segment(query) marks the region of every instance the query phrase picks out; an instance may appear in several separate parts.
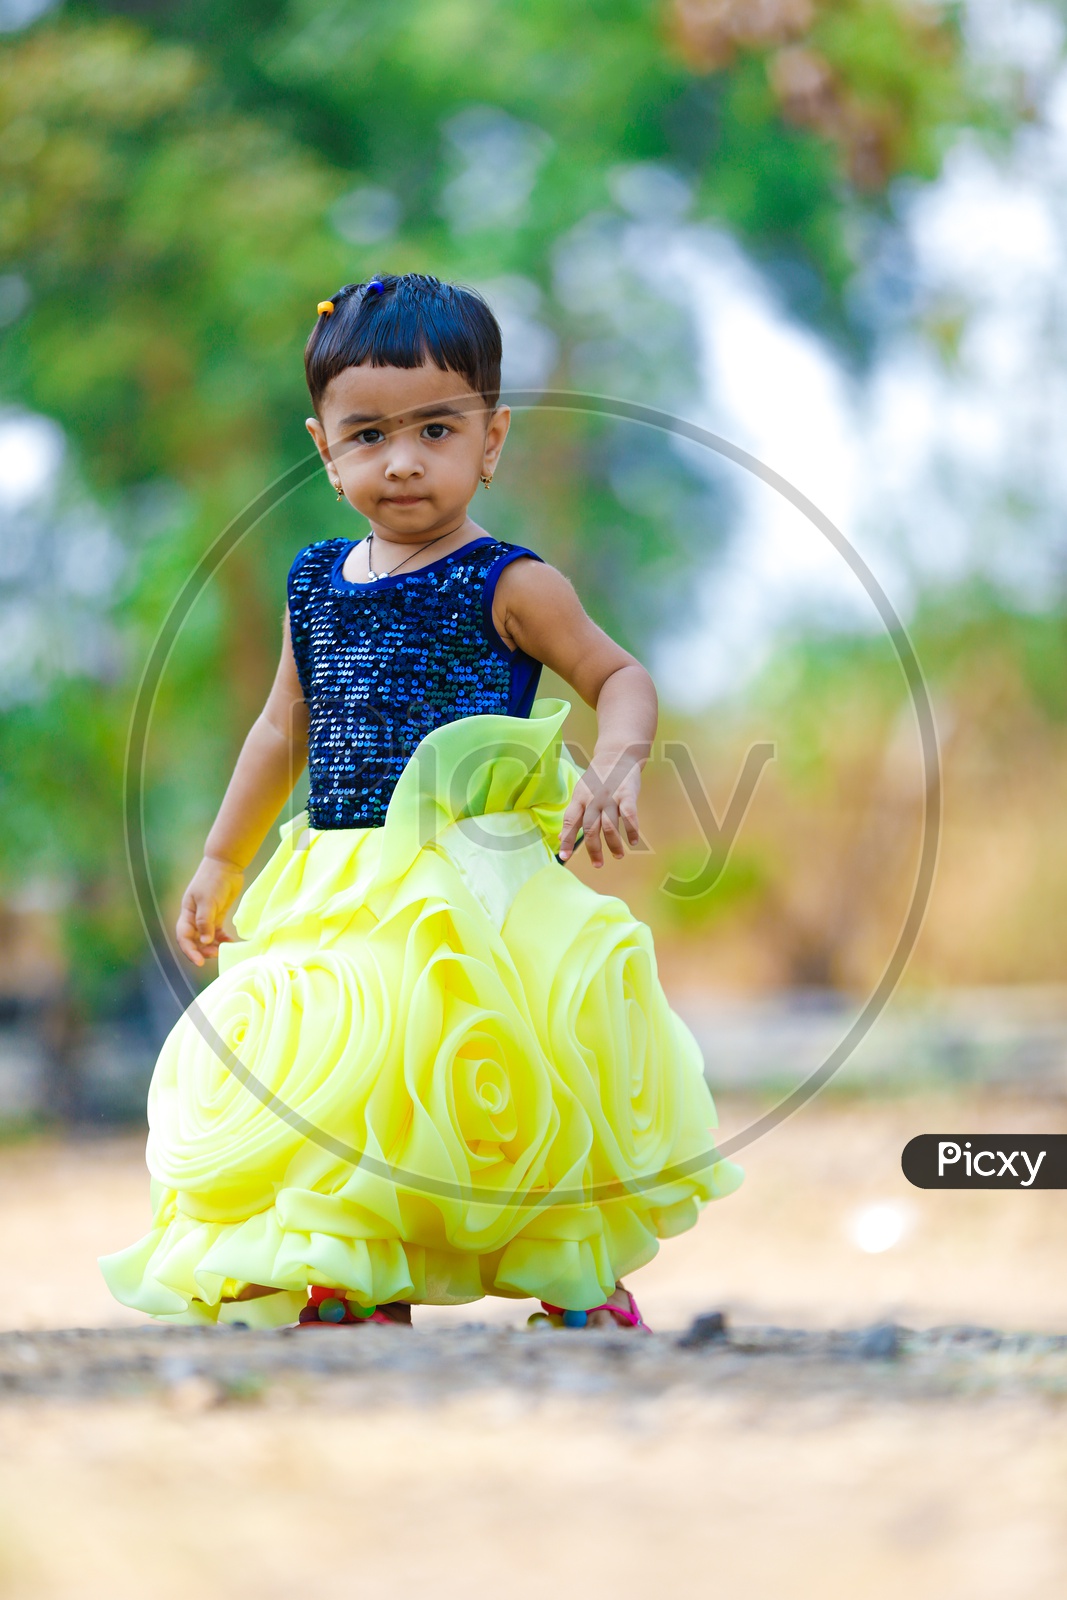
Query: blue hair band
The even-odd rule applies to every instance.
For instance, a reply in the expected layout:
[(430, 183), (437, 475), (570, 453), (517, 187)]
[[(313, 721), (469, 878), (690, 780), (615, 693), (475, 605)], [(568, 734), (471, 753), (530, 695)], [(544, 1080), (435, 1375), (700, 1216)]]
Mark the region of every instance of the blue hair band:
[(368, 295), (372, 293), (380, 295), (384, 292), (384, 285), (380, 278), (375, 277), (368, 281), (364, 291), (364, 295)]

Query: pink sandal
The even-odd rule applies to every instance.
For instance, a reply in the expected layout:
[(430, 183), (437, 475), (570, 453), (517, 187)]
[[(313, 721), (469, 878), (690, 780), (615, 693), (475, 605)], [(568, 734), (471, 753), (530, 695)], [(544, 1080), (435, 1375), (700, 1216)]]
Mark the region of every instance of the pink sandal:
[(606, 1310), (623, 1323), (629, 1326), (652, 1332), (643, 1319), (632, 1292), (624, 1289), (630, 1304), (629, 1312), (618, 1306), (607, 1303), (583, 1311), (569, 1310), (541, 1301), (542, 1310), (546, 1315), (543, 1319), (535, 1313), (530, 1322), (560, 1318), (563, 1327), (578, 1328), (585, 1327), (592, 1312), (600, 1310)]
[[(362, 1322), (374, 1322), (382, 1324), (410, 1326), (410, 1306), (407, 1306), (408, 1315), (406, 1319), (394, 1317), (377, 1307), (362, 1307), (348, 1300), (345, 1289), (311, 1286), (307, 1305), (300, 1312), (298, 1322), (300, 1326), (317, 1325), (341, 1325)], [(394, 1302), (397, 1307), (406, 1303)]]

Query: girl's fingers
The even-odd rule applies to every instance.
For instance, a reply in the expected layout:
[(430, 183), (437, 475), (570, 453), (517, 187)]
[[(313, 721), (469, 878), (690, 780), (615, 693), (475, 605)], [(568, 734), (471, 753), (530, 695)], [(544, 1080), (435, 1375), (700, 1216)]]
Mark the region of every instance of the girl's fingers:
[(195, 923), (190, 909), (183, 903), (182, 909), (175, 930), (178, 944), (183, 953), (190, 959), (196, 959), (196, 951), (194, 942), (195, 928)]
[(606, 808), (602, 815), (602, 823), (604, 839), (612, 855), (617, 859), (624, 859), (624, 845), (619, 831), (617, 811), (613, 814), (614, 807)]
[(635, 801), (628, 796), (620, 800), (597, 778), (591, 779), (586, 773), (564, 814), (559, 853), (560, 859), (566, 861), (573, 852), (579, 831), (584, 832), (584, 841), (591, 862), (596, 866), (603, 866), (605, 844), (614, 858), (624, 860), (626, 842), (635, 847), (640, 841)]
[(216, 956), (221, 943), (234, 941), (234, 936), (226, 932), (221, 925), (220, 906), (223, 911), (229, 899), (228, 891), (224, 889), (218, 893), (199, 887), (195, 877), (182, 899), (180, 912), (175, 931), (180, 949), (198, 967), (203, 965), (205, 959)]
[(601, 867), (603, 863), (601, 836), (601, 819), (600, 814), (595, 807), (590, 806), (586, 811), (584, 822), (585, 843), (590, 859), (595, 867)]
[(575, 840), (583, 819), (585, 807), (583, 801), (573, 799), (565, 811), (561, 830), (559, 856), (565, 861), (573, 851)]
[(184, 955), (196, 965), (199, 966), (203, 964), (203, 956), (189, 936), (182, 933), (179, 928), (178, 935), (178, 944)]
[(202, 966), (205, 960), (217, 957), (221, 943), (236, 942), (234, 936), (220, 928), (209, 944), (197, 943), (187, 934), (178, 933), (178, 943), (184, 954), (198, 967)]
[(636, 847), (640, 842), (640, 837), (636, 807), (631, 801), (624, 801), (620, 804), (619, 811), (620, 819), (625, 829), (627, 840), (632, 847)]
[(176, 930), (179, 946), (188, 958), (198, 966), (202, 966), (205, 958), (214, 954), (217, 947), (215, 940), (216, 926), (215, 908), (210, 901), (198, 904), (195, 893), (189, 890), (183, 899), (181, 912)]

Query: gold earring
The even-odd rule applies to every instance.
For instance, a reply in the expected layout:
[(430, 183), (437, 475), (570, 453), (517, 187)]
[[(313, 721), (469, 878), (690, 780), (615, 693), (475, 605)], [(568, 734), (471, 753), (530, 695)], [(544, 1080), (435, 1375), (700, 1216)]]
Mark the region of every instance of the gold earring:
[(344, 497), (344, 491), (342, 486), (337, 486), (336, 495), (337, 502), (340, 502)]
[(483, 474), (480, 479), (481, 483), (487, 488), (491, 485), (492, 479), (492, 475), (487, 476)]

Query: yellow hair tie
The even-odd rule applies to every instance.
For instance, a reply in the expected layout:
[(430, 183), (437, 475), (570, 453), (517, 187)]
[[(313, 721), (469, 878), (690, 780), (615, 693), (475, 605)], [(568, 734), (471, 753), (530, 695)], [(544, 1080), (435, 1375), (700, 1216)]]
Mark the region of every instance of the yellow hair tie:
[(333, 300), (323, 300), (318, 303), (317, 308), (318, 315), (328, 314), (332, 314), (335, 308)]

